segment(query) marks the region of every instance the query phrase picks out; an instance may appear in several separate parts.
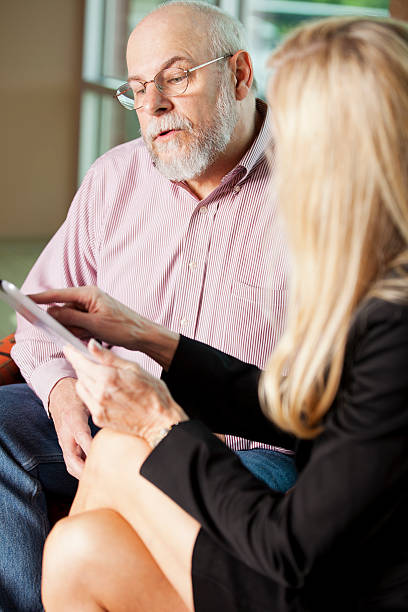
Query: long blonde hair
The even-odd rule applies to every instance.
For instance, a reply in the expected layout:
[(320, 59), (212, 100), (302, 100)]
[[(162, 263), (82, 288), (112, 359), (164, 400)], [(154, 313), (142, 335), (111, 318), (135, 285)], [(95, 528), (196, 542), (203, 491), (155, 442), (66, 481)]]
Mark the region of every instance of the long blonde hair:
[(372, 294), (391, 301), (408, 300), (408, 224), (408, 28), (401, 23), (389, 20), (372, 20), (360, 18), (340, 18), (321, 21), (298, 28), (272, 56), (269, 64), (273, 70), (268, 96), (275, 124), (277, 145), (277, 189), (291, 253), (290, 294), (287, 329), (271, 358), (261, 379), (260, 396), (265, 412), (283, 429), (305, 438), (315, 437), (321, 430), (322, 418), (330, 407), (338, 388), (342, 370), (347, 336), (353, 315), (363, 300)]

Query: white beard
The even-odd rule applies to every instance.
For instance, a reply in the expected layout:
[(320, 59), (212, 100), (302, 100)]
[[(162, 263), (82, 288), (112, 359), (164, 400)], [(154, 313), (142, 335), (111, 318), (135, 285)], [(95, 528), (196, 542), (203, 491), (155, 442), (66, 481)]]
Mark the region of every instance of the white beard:
[[(226, 82), (220, 84), (220, 92), (216, 102), (211, 124), (204, 128), (193, 128), (189, 120), (176, 112), (166, 115), (153, 121), (149, 124), (143, 137), (156, 168), (169, 179), (175, 181), (184, 181), (198, 177), (204, 172), (227, 147), (238, 120), (238, 112), (235, 100)], [(189, 143), (185, 144), (183, 137), (176, 134), (167, 142), (153, 144), (153, 138), (162, 131), (167, 131), (172, 129), (182, 129), (190, 134)], [(163, 159), (159, 153), (172, 154), (167, 159)]]

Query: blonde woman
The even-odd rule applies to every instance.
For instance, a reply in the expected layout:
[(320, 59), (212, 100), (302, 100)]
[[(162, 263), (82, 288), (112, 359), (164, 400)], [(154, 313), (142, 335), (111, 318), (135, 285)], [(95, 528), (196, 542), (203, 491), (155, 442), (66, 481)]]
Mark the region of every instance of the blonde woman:
[[(257, 401), (259, 371), (208, 347), (166, 332), (153, 331), (139, 346), (158, 356), (174, 400), (162, 381), (155, 381), (137, 367), (92, 344), (91, 349), (101, 364), (93, 364), (69, 348), (66, 353), (78, 372), (78, 392), (98, 425), (106, 427), (94, 441), (70, 516), (51, 532), (45, 549), (43, 594), (46, 610), (189, 610), (204, 611), (325, 610), (408, 610), (408, 29), (398, 22), (339, 18), (308, 25), (294, 32), (272, 57), (269, 96), (275, 124), (278, 162), (277, 181), (281, 210), (292, 252), (291, 304), (286, 333), (261, 376)], [(296, 486), (285, 495), (272, 491), (254, 477), (211, 431), (222, 431), (225, 423), (236, 433), (294, 448), (300, 475)], [(47, 298), (82, 303), (81, 326), (108, 342), (125, 337), (143, 336), (143, 322), (96, 290), (84, 289), (73, 295), (57, 293)]]

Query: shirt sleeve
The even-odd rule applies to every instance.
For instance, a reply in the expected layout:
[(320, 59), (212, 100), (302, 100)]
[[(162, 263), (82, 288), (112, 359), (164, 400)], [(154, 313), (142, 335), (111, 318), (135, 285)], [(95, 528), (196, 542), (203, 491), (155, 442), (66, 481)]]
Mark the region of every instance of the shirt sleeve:
[[(39, 292), (51, 288), (63, 288), (71, 286), (93, 285), (97, 283), (96, 266), (97, 248), (95, 227), (99, 214), (96, 205), (96, 200), (98, 189), (98, 176), (94, 165), (88, 172), (71, 205), (66, 220), (45, 248), (33, 267), (22, 287), (22, 291), (27, 294)], [(38, 328), (34, 326), (18, 315), (17, 320), (16, 343), (12, 350), (12, 356), (30, 387), (35, 391), (42, 401), (46, 410), (48, 410), (48, 397), (51, 390), (59, 379), (69, 376), (75, 377), (74, 370), (65, 359), (60, 347)]]
[(176, 426), (152, 452), (142, 466), (141, 474), (167, 494), (196, 519), (219, 545), (255, 570), (288, 587), (300, 588), (318, 566), (331, 568), (336, 559), (344, 560), (339, 573), (355, 568), (356, 558), (378, 537), (383, 548), (389, 540), (389, 559), (399, 537), (387, 538), (394, 522), (398, 534), (398, 516), (407, 512), (406, 485), (408, 473), (408, 455), (406, 451), (408, 439), (408, 378), (406, 374), (408, 359), (408, 318), (390, 317), (369, 326), (356, 345), (347, 371), (326, 421), (324, 432), (313, 442), (310, 458), (293, 489), (286, 495), (275, 493), (248, 472), (233, 453), (215, 437), (202, 422), (188, 421)]
[(226, 433), (290, 449), (294, 448), (296, 440), (275, 426), (262, 412), (258, 397), (258, 387), (261, 370), (255, 366), (243, 362), (203, 343), (181, 336), (180, 341), (168, 372), (163, 372), (162, 377), (176, 402), (180, 404), (190, 417), (201, 419), (216, 433)]

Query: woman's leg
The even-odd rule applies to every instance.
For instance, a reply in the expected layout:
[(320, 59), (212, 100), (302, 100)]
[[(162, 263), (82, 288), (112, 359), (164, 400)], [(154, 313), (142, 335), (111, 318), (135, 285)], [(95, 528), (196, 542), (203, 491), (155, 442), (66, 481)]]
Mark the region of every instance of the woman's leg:
[(102, 509), (79, 514), (61, 521), (52, 532), (45, 546), (43, 569), (43, 602), (47, 612), (70, 612), (75, 609), (84, 612), (94, 612), (103, 610), (118, 611), (187, 612), (188, 610), (178, 594), (170, 584), (132, 527), (116, 512), (106, 509)]
[[(197, 522), (157, 488), (139, 474), (140, 467), (150, 452), (150, 448), (142, 439), (104, 429), (94, 439), (71, 511), (72, 518), (81, 513), (106, 508), (113, 510), (127, 521), (139, 537), (169, 582), (185, 603), (188, 609), (194, 610), (191, 577), (191, 563), (193, 550), (200, 526)], [(46, 576), (45, 589), (48, 578)]]

